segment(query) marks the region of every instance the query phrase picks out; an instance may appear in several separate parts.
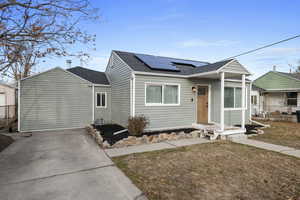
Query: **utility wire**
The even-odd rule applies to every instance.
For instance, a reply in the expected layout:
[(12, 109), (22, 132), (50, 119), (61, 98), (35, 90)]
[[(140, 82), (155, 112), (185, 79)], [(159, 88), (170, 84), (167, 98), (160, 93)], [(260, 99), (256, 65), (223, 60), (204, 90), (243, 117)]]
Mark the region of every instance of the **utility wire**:
[(280, 43), (281, 43), (291, 40), (295, 39), (299, 37), (300, 37), (300, 34), (283, 40), (280, 40), (280, 41), (269, 44), (255, 49), (242, 53), (238, 54), (239, 55), (232, 56), (228, 58), (224, 59), (225, 60), (234, 58), (248, 54), (249, 54), (256, 51), (266, 48), (276, 45)]

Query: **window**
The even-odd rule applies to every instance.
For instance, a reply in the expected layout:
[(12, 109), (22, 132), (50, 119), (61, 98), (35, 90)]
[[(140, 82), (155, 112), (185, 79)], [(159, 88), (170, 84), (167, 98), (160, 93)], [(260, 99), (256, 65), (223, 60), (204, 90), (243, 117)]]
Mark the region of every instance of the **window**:
[(146, 105), (179, 105), (179, 85), (177, 84), (172, 84), (150, 83), (146, 83)]
[(287, 105), (290, 106), (297, 106), (297, 92), (288, 92), (286, 93), (287, 97)]
[(224, 92), (224, 107), (227, 108), (233, 108), (234, 106), (234, 88), (225, 87)]
[(256, 95), (252, 95), (251, 98), (251, 104), (253, 105), (257, 105), (257, 96)]
[(100, 92), (102, 93), (97, 93), (96, 98), (97, 96), (96, 101), (96, 107), (102, 108), (106, 108), (106, 93), (104, 93)]
[[(227, 108), (242, 108), (242, 88), (238, 87), (225, 87), (224, 90), (224, 107)], [(246, 108), (247, 106), (247, 96), (246, 98)], [(247, 87), (246, 89), (246, 95), (247, 93)]]

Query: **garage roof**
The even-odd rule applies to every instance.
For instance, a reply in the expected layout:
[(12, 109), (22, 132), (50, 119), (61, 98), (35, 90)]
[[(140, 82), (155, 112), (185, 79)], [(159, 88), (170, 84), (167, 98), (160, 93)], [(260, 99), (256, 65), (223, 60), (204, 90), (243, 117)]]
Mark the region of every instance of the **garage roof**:
[(86, 80), (90, 81), (90, 82), (95, 84), (110, 85), (110, 84), (105, 73), (103, 72), (101, 72), (77, 66), (78, 67), (73, 67), (66, 70)]

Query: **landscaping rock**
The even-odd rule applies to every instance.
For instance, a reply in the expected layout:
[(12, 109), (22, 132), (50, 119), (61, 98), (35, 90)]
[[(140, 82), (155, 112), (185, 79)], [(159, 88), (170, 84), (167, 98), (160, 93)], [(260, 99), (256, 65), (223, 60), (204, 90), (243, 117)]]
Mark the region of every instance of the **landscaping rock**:
[(141, 138), (142, 143), (146, 144), (149, 143), (149, 137), (147, 135), (143, 135)]
[(178, 138), (178, 139), (182, 139), (186, 138), (186, 134), (182, 131), (177, 134)]
[(169, 134), (169, 140), (177, 140), (177, 138), (178, 138), (176, 133), (175, 132), (171, 132), (173, 133)]
[(193, 131), (189, 134), (191, 134), (193, 138), (197, 138), (201, 136), (200, 135), (201, 131), (200, 130), (197, 130)]
[(161, 135), (160, 133), (158, 137), (160, 141), (163, 141), (168, 140), (169, 136), (168, 135), (170, 134), (165, 133), (161, 133)]
[(151, 143), (155, 143), (159, 142), (159, 138), (158, 135), (151, 135), (153, 136), (149, 136), (149, 142)]
[(112, 146), (106, 141), (104, 141), (102, 145), (103, 148), (108, 148)]
[(258, 129), (257, 132), (257, 134), (264, 134), (264, 130)]

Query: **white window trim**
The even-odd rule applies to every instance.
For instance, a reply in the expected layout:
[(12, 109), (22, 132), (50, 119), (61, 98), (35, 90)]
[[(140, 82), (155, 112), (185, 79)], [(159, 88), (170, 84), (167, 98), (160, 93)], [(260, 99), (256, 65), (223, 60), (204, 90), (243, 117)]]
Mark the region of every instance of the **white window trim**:
[[(246, 95), (245, 96), (245, 110), (249, 109), (248, 108), (248, 89), (246, 86), (245, 91)], [(239, 107), (235, 108), (237, 107), (226, 108), (224, 104), (224, 110), (227, 111), (242, 110), (244, 109), (241, 107)], [(234, 107), (235, 105), (235, 96), (236, 94), (235, 89), (238, 88), (243, 88), (240, 86), (225, 86), (224, 89), (227, 88), (234, 88)]]
[[(96, 105), (96, 108), (107, 108), (107, 92), (96, 92), (96, 97), (95, 95), (96, 101), (95, 100)], [(105, 95), (105, 106), (97, 106), (97, 97), (99, 93), (100, 95), (103, 94)], [(102, 98), (99, 99), (102, 101)]]
[[(180, 91), (181, 89), (180, 84), (176, 83), (172, 83), (158, 82), (145, 82), (145, 97), (144, 95), (145, 102), (145, 106), (180, 106)], [(153, 85), (162, 86), (162, 103), (148, 103), (146, 102), (147, 92), (147, 86), (149, 85)], [(164, 101), (164, 88), (166, 85), (169, 86), (178, 86), (178, 103), (176, 104), (165, 104)]]
[[(258, 104), (258, 95), (254, 94), (252, 94), (250, 98), (251, 98), (250, 101), (251, 101), (251, 105), (257, 106)], [(252, 97), (255, 97), (256, 99), (256, 104), (252, 103)]]

